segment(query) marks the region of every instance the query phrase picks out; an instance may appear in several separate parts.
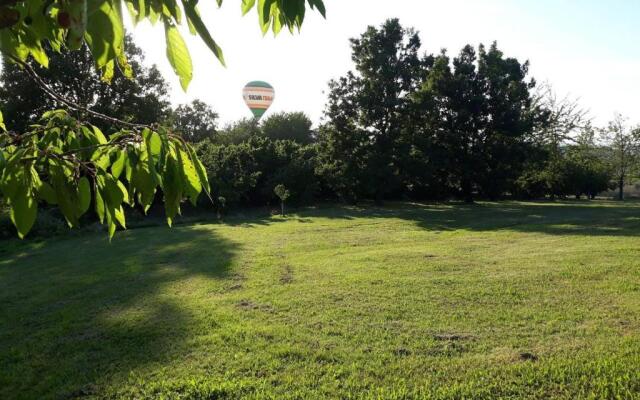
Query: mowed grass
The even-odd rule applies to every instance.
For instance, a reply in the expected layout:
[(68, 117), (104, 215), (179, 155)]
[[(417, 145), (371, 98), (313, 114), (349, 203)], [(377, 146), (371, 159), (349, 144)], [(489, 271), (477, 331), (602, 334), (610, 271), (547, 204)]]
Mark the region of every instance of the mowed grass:
[(499, 203), (426, 205), (397, 203), (384, 207), (308, 209), (287, 217), (235, 218), (225, 222), (135, 229), (118, 233), (111, 244), (102, 232), (35, 242), (0, 242), (0, 399), (87, 398), (297, 398), (435, 398), (439, 399), (482, 398), (632, 399), (640, 397), (640, 203), (590, 202), (546, 203)]

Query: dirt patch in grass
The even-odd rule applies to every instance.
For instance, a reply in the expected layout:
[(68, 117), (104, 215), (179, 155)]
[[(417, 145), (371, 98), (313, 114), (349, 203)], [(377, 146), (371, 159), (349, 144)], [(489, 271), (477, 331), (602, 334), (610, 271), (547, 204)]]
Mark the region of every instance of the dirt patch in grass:
[(273, 307), (271, 305), (267, 304), (259, 304), (249, 300), (244, 299), (237, 303), (237, 307), (243, 310), (257, 310), (266, 312), (270, 313), (274, 313), (275, 311)]
[(449, 333), (445, 333), (441, 334), (436, 334), (432, 337), (438, 341), (456, 341), (467, 340), (474, 339), (472, 335), (465, 334)]
[(521, 352), (519, 355), (520, 360), (525, 361), (531, 361), (533, 362), (538, 361), (538, 356), (530, 352)]
[(290, 265), (286, 265), (284, 266), (283, 271), (280, 278), (280, 283), (284, 285), (289, 284), (293, 282), (293, 271)]

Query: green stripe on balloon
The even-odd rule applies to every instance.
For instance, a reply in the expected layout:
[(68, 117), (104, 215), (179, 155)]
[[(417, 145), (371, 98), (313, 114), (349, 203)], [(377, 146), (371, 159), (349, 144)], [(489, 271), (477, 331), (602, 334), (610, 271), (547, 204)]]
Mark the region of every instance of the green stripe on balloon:
[(248, 107), (249, 107), (255, 118), (260, 119), (271, 105), (275, 95), (275, 90), (271, 85), (263, 81), (252, 81), (245, 85), (243, 89), (243, 97)]
[(264, 115), (267, 110), (263, 108), (251, 108), (251, 112), (253, 113), (254, 117), (259, 119), (260, 118)]
[(245, 85), (245, 87), (255, 87), (268, 88), (273, 89), (273, 88), (269, 83), (262, 81), (252, 81)]

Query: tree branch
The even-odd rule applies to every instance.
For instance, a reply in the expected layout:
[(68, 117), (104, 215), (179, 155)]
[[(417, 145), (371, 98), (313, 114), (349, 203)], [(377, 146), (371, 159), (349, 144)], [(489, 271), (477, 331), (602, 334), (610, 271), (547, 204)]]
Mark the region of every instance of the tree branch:
[(22, 67), (31, 78), (46, 94), (54, 100), (74, 110), (84, 112), (94, 117), (111, 123), (117, 125), (123, 126), (134, 129), (140, 129), (148, 127), (148, 125), (132, 123), (94, 111), (79, 105), (57, 93), (39, 76), (32, 66), (16, 57), (12, 56), (9, 56), (12, 60)]

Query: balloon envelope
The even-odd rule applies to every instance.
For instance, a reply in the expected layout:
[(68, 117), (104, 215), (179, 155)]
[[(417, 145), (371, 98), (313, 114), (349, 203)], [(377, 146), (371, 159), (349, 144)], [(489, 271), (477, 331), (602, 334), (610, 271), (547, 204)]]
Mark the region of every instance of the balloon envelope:
[(273, 102), (275, 95), (275, 91), (271, 85), (262, 81), (251, 81), (243, 89), (243, 98), (255, 117), (259, 119), (267, 110)]

